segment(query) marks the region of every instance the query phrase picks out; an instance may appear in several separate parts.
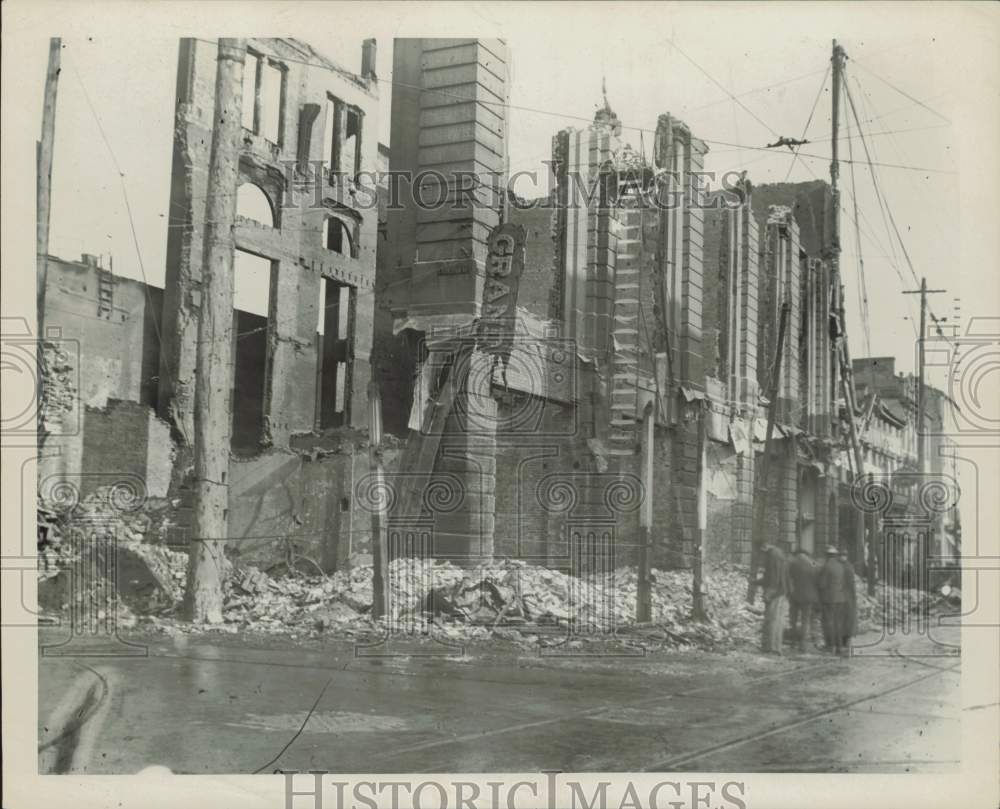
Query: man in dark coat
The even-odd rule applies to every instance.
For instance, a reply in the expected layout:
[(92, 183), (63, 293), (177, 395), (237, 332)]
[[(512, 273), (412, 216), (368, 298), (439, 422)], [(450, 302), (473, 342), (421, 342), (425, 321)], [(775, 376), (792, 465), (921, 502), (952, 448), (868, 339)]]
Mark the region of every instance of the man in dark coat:
[(841, 640), (841, 648), (845, 653), (849, 652), (851, 644), (851, 638), (857, 634), (857, 602), (856, 583), (854, 570), (845, 552), (841, 551), (839, 559), (846, 569), (846, 586), (847, 596)]
[(817, 582), (817, 568), (807, 551), (800, 545), (789, 565), (790, 591), (789, 597), (790, 609), (790, 625), (800, 650), (805, 651), (807, 642), (811, 642), (813, 638), (812, 625), (814, 611), (819, 601)]
[(827, 649), (838, 654), (842, 653), (849, 597), (848, 570), (838, 557), (838, 550), (834, 547), (827, 547), (826, 560), (819, 573), (818, 580), (819, 595), (822, 605), (824, 636)]
[(790, 588), (787, 559), (781, 549), (769, 542), (765, 542), (763, 547), (764, 557), (764, 568), (763, 575), (758, 581), (758, 585), (762, 588), (765, 606), (765, 613), (762, 631), (762, 651), (782, 655), (784, 616), (787, 598)]

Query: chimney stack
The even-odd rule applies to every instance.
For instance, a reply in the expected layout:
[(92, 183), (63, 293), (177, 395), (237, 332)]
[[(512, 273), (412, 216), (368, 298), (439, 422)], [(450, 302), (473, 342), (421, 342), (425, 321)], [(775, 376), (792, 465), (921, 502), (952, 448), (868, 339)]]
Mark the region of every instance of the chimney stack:
[(370, 81), (377, 81), (376, 70), (376, 60), (377, 50), (376, 39), (370, 38), (363, 41), (362, 52), (362, 62), (361, 73), (363, 78)]

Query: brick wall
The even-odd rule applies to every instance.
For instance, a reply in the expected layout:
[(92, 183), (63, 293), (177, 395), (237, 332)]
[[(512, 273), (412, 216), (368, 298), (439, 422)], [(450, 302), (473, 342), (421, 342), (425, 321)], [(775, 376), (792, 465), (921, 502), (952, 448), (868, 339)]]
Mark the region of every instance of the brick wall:
[[(378, 212), (376, 206), (359, 204), (356, 199), (375, 196), (374, 182), (365, 179), (378, 168), (377, 120), (379, 87), (371, 76), (352, 76), (298, 40), (273, 38), (248, 40), (248, 49), (281, 66), (283, 76), (280, 126), (276, 143), (245, 128), (241, 142), (239, 184), (255, 184), (268, 199), (275, 221), (259, 224), (238, 218), (233, 233), (236, 247), (271, 261), (267, 342), (262, 439), (286, 446), (292, 433), (312, 429), (315, 419), (317, 367), (316, 341), (322, 277), (355, 289), (350, 341), (352, 365), (349, 393), (349, 423), (360, 428), (367, 424), (366, 390), (370, 372), (374, 303), (375, 262)], [(211, 139), (216, 55), (215, 43), (183, 39), (179, 49), (176, 116), (164, 300), (164, 342), (160, 366), (159, 412), (175, 425), (181, 438), (193, 434), (194, 380), (207, 177)], [(343, 115), (327, 124), (325, 114), (310, 118), (304, 114), (307, 104), (326, 110), (328, 94), (361, 112), (359, 180), (329, 177), (332, 127), (343, 126)], [(339, 218), (351, 234), (351, 250), (328, 250), (323, 236), (328, 218)], [(250, 54), (244, 76), (251, 81), (257, 60)], [(339, 166), (346, 174), (353, 175), (355, 166)]]
[(509, 221), (525, 227), (525, 263), (518, 290), (518, 306), (543, 319), (548, 319), (550, 312), (550, 299), (554, 284), (553, 269), (555, 250), (551, 232), (553, 208), (546, 199), (529, 201), (532, 207), (520, 208), (512, 204), (509, 211)]

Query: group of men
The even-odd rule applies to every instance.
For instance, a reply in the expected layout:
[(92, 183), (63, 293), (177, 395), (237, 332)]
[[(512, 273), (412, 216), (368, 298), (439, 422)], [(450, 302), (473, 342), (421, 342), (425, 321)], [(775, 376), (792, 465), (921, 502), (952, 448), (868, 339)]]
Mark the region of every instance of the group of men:
[(788, 607), (792, 639), (800, 651), (806, 651), (807, 643), (813, 643), (813, 617), (816, 610), (820, 609), (825, 649), (840, 656), (849, 654), (851, 636), (857, 635), (857, 608), (855, 574), (845, 553), (832, 546), (826, 549), (826, 561), (818, 566), (805, 549), (799, 546), (790, 562), (781, 548), (767, 541), (763, 547), (763, 574), (757, 583), (762, 588), (765, 608), (762, 636), (762, 651), (782, 655), (784, 638), (785, 612)]

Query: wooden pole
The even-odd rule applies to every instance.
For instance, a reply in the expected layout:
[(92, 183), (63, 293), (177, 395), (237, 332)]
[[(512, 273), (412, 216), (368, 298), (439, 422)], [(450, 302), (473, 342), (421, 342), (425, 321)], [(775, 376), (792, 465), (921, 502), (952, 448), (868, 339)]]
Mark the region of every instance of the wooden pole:
[(36, 248), (38, 336), (44, 340), (44, 310), (47, 275), (51, 197), (51, 181), (54, 145), (55, 122), (58, 81), (61, 68), (61, 38), (51, 38), (50, 43), (43, 106), (41, 138), (37, 147)]
[(381, 460), (382, 422), (381, 401), (377, 382), (373, 379), (368, 386), (369, 420), (369, 447), (371, 471), (375, 478), (375, 487), (376, 507), (372, 509), (371, 522), (371, 542), (373, 569), (373, 593), (372, 616), (374, 620), (390, 615), (388, 599), (388, 555), (387, 540), (384, 522), (385, 508), (384, 474)]
[[(849, 435), (853, 456), (856, 481), (860, 482), (865, 476), (863, 454), (860, 437), (855, 418), (856, 403), (851, 360), (845, 335), (841, 339), (840, 350), (838, 354), (841, 368), (841, 381), (849, 429)], [(860, 512), (860, 516), (855, 533), (855, 559), (866, 568), (867, 589), (870, 596), (875, 594), (874, 567), (871, 563), (871, 554), (866, 558), (864, 550), (864, 541), (865, 523), (864, 512)], [(843, 305), (840, 307), (840, 315), (842, 322), (844, 318)]]
[(652, 508), (654, 493), (654, 451), (655, 407), (651, 401), (644, 410), (642, 426), (641, 462), (644, 491), (644, 499), (640, 512), (640, 524), (636, 614), (636, 622), (641, 623), (651, 622), (652, 618), (651, 573), (651, 542)]
[[(790, 308), (789, 301), (784, 301), (781, 309), (773, 372), (768, 393), (769, 407), (764, 451), (760, 468), (760, 473), (755, 482), (755, 493), (753, 501), (753, 517), (751, 541), (751, 560), (747, 596), (748, 603), (753, 603), (756, 591), (756, 576), (759, 563), (759, 550), (761, 545), (768, 498), (768, 478), (773, 439), (773, 433), (777, 410), (777, 400), (780, 380), (784, 340)], [(751, 455), (753, 451), (751, 442)]]
[(185, 608), (188, 619), (197, 622), (218, 623), (222, 621), (222, 579), (229, 499), (228, 483), (231, 431), (230, 385), (232, 358), (234, 227), (239, 165), (239, 145), (242, 135), (241, 113), (243, 76), (246, 47), (244, 39), (219, 38), (218, 47), (213, 135), (210, 156), (206, 209), (205, 244), (195, 377), (194, 444), (194, 516)]
[(707, 417), (707, 401), (700, 402), (697, 426), (697, 485), (698, 489), (697, 512), (697, 526), (695, 536), (695, 550), (693, 566), (693, 616), (696, 621), (703, 621), (707, 619), (706, 599), (707, 593), (704, 577), (705, 552), (704, 539), (707, 517), (706, 465), (707, 437), (706, 421)]
[(927, 304), (927, 295), (947, 292), (943, 289), (927, 289), (926, 277), (922, 277), (920, 289), (903, 291), (903, 294), (920, 294), (920, 330), (918, 340), (918, 365), (916, 434), (917, 446), (917, 463), (919, 474), (925, 474), (926, 453), (924, 437), (925, 429), (926, 398), (925, 393), (925, 347)]

